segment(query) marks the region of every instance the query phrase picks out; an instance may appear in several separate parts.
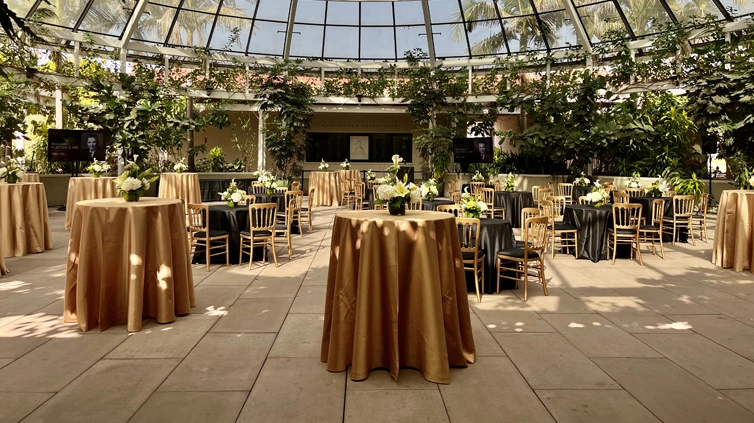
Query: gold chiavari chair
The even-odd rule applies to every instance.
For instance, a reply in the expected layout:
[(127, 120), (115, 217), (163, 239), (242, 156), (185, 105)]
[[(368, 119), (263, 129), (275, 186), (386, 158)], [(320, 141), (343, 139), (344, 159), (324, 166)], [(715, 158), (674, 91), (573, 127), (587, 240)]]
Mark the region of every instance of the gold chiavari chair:
[(608, 235), (608, 257), (612, 247), (612, 264), (615, 264), (618, 243), (627, 243), (631, 245), (631, 259), (632, 261), (635, 253), (641, 266), (643, 264), (640, 247), (640, 223), (642, 212), (642, 204), (620, 203), (612, 205), (613, 227), (607, 229)]
[(450, 201), (452, 201), (456, 204), (460, 204), (461, 202), (461, 195), (462, 195), (460, 191), (454, 191), (450, 193), (449, 197)]
[(474, 218), (456, 217), (456, 223), (459, 228), (462, 255), (463, 257), (464, 271), (472, 271), (474, 275), (476, 292), (478, 302), (481, 302), (480, 283), (484, 282), (484, 261), (485, 255), (479, 251), (479, 240), (481, 225), (480, 220)]
[(537, 191), (538, 197), (536, 202), (538, 205), (541, 201), (546, 199), (547, 197), (552, 196), (552, 190), (548, 188), (542, 188)]
[(296, 198), (291, 196), (290, 202), (288, 202), (284, 221), (276, 223), (274, 230), (274, 237), (283, 238), (287, 241), (289, 261), (292, 257), (292, 243), (291, 236), (296, 207)]
[(367, 189), (371, 190), (373, 187), (378, 186), (380, 185), (379, 181), (375, 180), (370, 180), (366, 182), (367, 186)]
[(458, 205), (455, 204), (451, 205), (438, 205), (437, 207), (437, 211), (440, 212), (444, 212), (452, 214), (456, 217), (459, 217), (461, 211), (461, 207)]
[(640, 197), (644, 196), (645, 192), (644, 188), (627, 188), (624, 190), (627, 195), (632, 198), (635, 197)]
[[(542, 210), (538, 208), (534, 207), (526, 207), (521, 209), (521, 218), (520, 222), (523, 229), (524, 224), (528, 218), (534, 217), (538, 217), (543, 216)], [(525, 241), (523, 238), (520, 240), (515, 240), (515, 248), (523, 248)]]
[(709, 201), (709, 193), (705, 193), (701, 195), (698, 211), (698, 213), (692, 216), (692, 227), (699, 230), (700, 236), (700, 240), (706, 243), (708, 241), (707, 234), (707, 212)]
[(247, 205), (255, 204), (256, 202), (256, 197), (257, 196), (248, 194), (245, 196), (246, 204)]
[(659, 243), (661, 252), (661, 257), (665, 259), (664, 247), (662, 239), (664, 211), (664, 200), (660, 199), (657, 199), (652, 201), (652, 207), (651, 224), (647, 225), (641, 225), (639, 230), (642, 243), (643, 242), (651, 241), (652, 253), (656, 255), (655, 239)]
[(423, 199), (419, 198), (417, 200), (413, 200), (413, 198), (407, 205), (407, 209), (410, 210), (421, 211), (423, 208), (422, 204), (422, 200)]
[[(497, 290), (499, 294), (501, 278), (515, 280), (517, 290), (519, 281), (523, 278), (524, 286), (524, 301), (528, 301), (528, 284), (529, 276), (535, 276), (543, 286), (544, 294), (548, 296), (547, 283), (545, 278), (544, 253), (547, 244), (548, 216), (529, 217), (522, 225), (523, 247), (502, 250), (497, 253), (496, 261), (497, 275)], [(511, 271), (516, 276), (508, 276)], [(503, 263), (508, 266), (504, 268)]]
[(590, 204), (590, 203), (587, 196), (579, 196), (578, 200), (578, 204)]
[(266, 190), (262, 183), (257, 181), (252, 181), (251, 190), (253, 195), (254, 194), (265, 194)]
[(561, 196), (565, 197), (566, 199), (567, 204), (571, 204), (573, 203), (572, 198), (573, 184), (571, 183), (558, 183), (558, 195)]
[(288, 188), (286, 187), (276, 187), (275, 190), (278, 193), (286, 193), (288, 192)]
[(351, 205), (355, 203), (355, 197), (354, 193), (351, 189), (351, 185), (348, 180), (341, 180), (340, 183), (341, 193), (341, 197), (340, 201), (339, 208), (346, 208), (350, 209)]
[(472, 196), (476, 196), (479, 189), (485, 187), (485, 183), (483, 182), (476, 182), (472, 181), (471, 183), (470, 181), (470, 189)]
[(355, 210), (363, 210), (365, 205), (368, 209), (368, 201), (366, 201), (366, 184), (362, 182), (357, 182), (354, 184), (355, 206)]
[(671, 199), (673, 202), (673, 214), (672, 218), (664, 218), (664, 229), (666, 233), (672, 233), (672, 244), (675, 245), (676, 238), (681, 228), (688, 228), (689, 236), (693, 244), (695, 247), (695, 239), (693, 233), (693, 228), (692, 220), (694, 204), (694, 196), (690, 195), (676, 195)]
[[(299, 227), (300, 236), (304, 237), (304, 233), (302, 225), (303, 194), (303, 191), (298, 190), (296, 191), (290, 191), (286, 192), (285, 197), (285, 203), (289, 205), (292, 203), (294, 206), (290, 220), (292, 224), (297, 223)], [(281, 216), (279, 212), (278, 216), (279, 220), (283, 216), (283, 220), (288, 218), (288, 210)]]
[[(277, 203), (260, 203), (249, 206), (250, 231), (240, 231), (240, 242), (239, 263), (242, 263), (244, 254), (249, 254), (249, 271), (252, 267), (252, 263), (253, 247), (260, 246), (264, 249), (263, 260), (267, 261), (267, 245), (270, 244), (275, 264), (278, 268), (278, 262), (276, 254), (275, 237), (277, 207)], [(247, 246), (249, 251), (244, 251)]]
[(663, 194), (663, 197), (672, 197), (676, 196), (677, 192), (673, 190), (669, 190)]
[(293, 181), (291, 185), (291, 190), (296, 191), (301, 190), (301, 182), (297, 181)]
[(533, 186), (532, 189), (532, 195), (534, 203), (537, 204), (539, 203), (539, 198), (540, 200), (539, 194), (539, 190), (544, 189), (546, 188), (543, 186)]
[(303, 223), (306, 222), (308, 223), (309, 231), (310, 233), (313, 229), (312, 222), (313, 200), (315, 192), (315, 188), (310, 188), (307, 202), (307, 206), (301, 208), (302, 218), (305, 219), (301, 221), (300, 229), (303, 233)]
[(373, 192), (374, 206), (374, 210), (386, 210), (388, 205), (384, 204), (378, 204), (377, 201), (379, 199), (378, 194), (378, 189), (379, 185), (376, 185), (372, 187)]
[(550, 222), (550, 242), (551, 258), (554, 258), (555, 250), (555, 240), (559, 237), (559, 244), (560, 248), (566, 248), (567, 250), (573, 247), (575, 251), (575, 256), (578, 257), (577, 229), (575, 225), (568, 223), (562, 222), (563, 214), (567, 205), (565, 196), (551, 196), (546, 199), (552, 202), (552, 212)]
[(490, 217), (494, 218), (499, 217), (503, 220), (505, 217), (505, 210), (503, 207), (495, 208), (494, 203), (495, 190), (491, 188), (480, 188), (477, 192), (477, 198), (487, 204)]
[[(208, 219), (209, 217), (209, 208), (207, 205), (187, 203), (187, 205), (190, 240), (190, 250), (193, 255), (196, 251), (196, 247), (203, 246), (205, 250), (206, 267), (208, 272), (210, 269), (210, 263), (211, 257), (226, 254), (226, 266), (229, 266), (229, 246), (228, 248), (229, 232), (222, 230), (214, 230), (209, 227)], [(223, 251), (212, 253), (212, 250), (225, 249)]]
[(630, 202), (630, 198), (628, 194), (621, 190), (617, 190), (613, 192), (613, 197), (615, 205), (616, 204), (627, 204)]
[(458, 181), (456, 180), (449, 180), (448, 183), (448, 192), (454, 192), (459, 190), (457, 187)]

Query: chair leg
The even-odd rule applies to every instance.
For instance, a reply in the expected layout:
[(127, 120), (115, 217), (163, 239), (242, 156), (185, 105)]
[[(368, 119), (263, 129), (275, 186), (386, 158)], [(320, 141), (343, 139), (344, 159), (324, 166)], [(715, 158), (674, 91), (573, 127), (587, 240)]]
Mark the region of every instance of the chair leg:
[(523, 265), (524, 283), (524, 302), (528, 301), (528, 263), (524, 262), (521, 264)]
[(613, 266), (615, 264), (617, 248), (617, 235), (615, 234), (613, 234), (613, 247), (612, 262)]
[(292, 256), (292, 247), (291, 234), (290, 229), (287, 233), (287, 237), (288, 249), (289, 260), (291, 260)]
[(693, 226), (690, 222), (687, 227), (688, 227), (689, 237), (691, 238), (693, 247), (694, 246), (696, 246), (693, 228)]
[(544, 269), (544, 262), (543, 258), (541, 259), (540, 260), (539, 273), (541, 282), (543, 286), (544, 295), (546, 296), (550, 295), (548, 294), (547, 283), (545, 278)]
[(676, 230), (677, 226), (675, 220), (673, 224), (672, 239), (672, 245), (675, 245), (676, 235)]
[(500, 269), (501, 261), (499, 257), (496, 260), (497, 277), (496, 279), (497, 281), (496, 294), (499, 294), (500, 290)]
[(225, 239), (226, 258), (226, 267), (229, 267), (229, 239), (227, 236)]
[(208, 273), (210, 270), (210, 247), (211, 243), (208, 239), (205, 243), (205, 249), (206, 263), (206, 267)]
[(473, 268), (474, 275), (475, 285), (476, 294), (478, 302), (481, 303), (481, 295), (479, 289), (479, 275), (477, 266), (478, 266), (477, 262), (475, 261)]
[(640, 265), (644, 266), (643, 265), (643, 261), (640, 248), (640, 241), (638, 237), (636, 237), (636, 255), (639, 261)]
[[(242, 237), (240, 238), (239, 253), (239, 265), (242, 265), (243, 259), (244, 240), (244, 238)], [(250, 260), (251, 262), (251, 258), (250, 256)]]
[(273, 235), (270, 239), (272, 248), (272, 253), (276, 267), (279, 267), (278, 261), (276, 253), (275, 240), (274, 236)]

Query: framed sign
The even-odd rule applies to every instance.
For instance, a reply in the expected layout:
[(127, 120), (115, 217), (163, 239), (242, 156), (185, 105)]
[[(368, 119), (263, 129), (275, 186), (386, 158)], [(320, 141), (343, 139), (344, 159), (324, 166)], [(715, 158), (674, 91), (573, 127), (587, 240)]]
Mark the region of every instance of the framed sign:
[(357, 136), (350, 136), (350, 160), (369, 160), (369, 136), (363, 135)]

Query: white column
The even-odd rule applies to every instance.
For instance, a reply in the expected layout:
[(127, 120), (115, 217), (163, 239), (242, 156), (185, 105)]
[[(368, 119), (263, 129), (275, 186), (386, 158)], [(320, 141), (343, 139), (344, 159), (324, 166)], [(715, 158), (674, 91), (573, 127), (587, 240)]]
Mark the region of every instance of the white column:
[(63, 98), (61, 89), (57, 88), (55, 91), (55, 125), (56, 129), (63, 129), (63, 111), (62, 98)]
[(266, 154), (267, 154), (265, 137), (266, 135), (265, 126), (265, 121), (266, 117), (264, 111), (260, 110), (259, 113), (258, 138), (257, 147), (258, 145), (258, 165), (257, 167), (259, 170), (266, 169)]

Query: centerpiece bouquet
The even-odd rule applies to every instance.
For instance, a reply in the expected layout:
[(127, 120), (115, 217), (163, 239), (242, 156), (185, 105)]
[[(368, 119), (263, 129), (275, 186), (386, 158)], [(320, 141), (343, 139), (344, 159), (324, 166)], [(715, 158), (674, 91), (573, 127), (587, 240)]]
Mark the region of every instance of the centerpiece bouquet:
[(179, 162), (174, 165), (174, 170), (175, 172), (180, 174), (184, 171), (188, 170), (188, 166), (185, 163), (185, 157), (181, 158)]
[(380, 185), (377, 190), (377, 199), (374, 203), (381, 204), (387, 204), (388, 210), (391, 215), (404, 215), (406, 204), (411, 201), (418, 201), (421, 197), (421, 191), (414, 183), (408, 183), (408, 175), (404, 175), (403, 181), (397, 181), (393, 179), (386, 183)]
[(626, 184), (626, 188), (641, 188), (642, 186), (640, 179), (641, 175), (637, 172), (634, 172), (627, 183)]
[(471, 180), (475, 182), (480, 182), (485, 180), (484, 176), (477, 170), (475, 174), (471, 177)]
[(426, 181), (422, 184), (420, 189), (422, 198), (428, 201), (434, 201), (439, 194), (436, 181), (433, 177), (432, 179)]
[(507, 190), (509, 192), (513, 192), (515, 189), (515, 181), (516, 177), (513, 173), (509, 173), (506, 177), (500, 180), (501, 184), (503, 190)]
[(240, 190), (235, 182), (235, 179), (233, 179), (230, 184), (228, 188), (224, 192), (220, 193), (222, 201), (226, 201), (228, 206), (232, 208), (237, 206), (246, 196), (246, 191)]
[(329, 167), (329, 164), (324, 161), (324, 159), (323, 158), (319, 166), (319, 170), (323, 171), (327, 171)]
[(107, 162), (94, 160), (93, 163), (86, 168), (87, 172), (91, 174), (95, 179), (110, 171), (111, 167)]
[(8, 161), (7, 166), (4, 162), (0, 161), (0, 180), (4, 179), (8, 183), (17, 183), (24, 174), (23, 167), (20, 162), (17, 158), (10, 158)]
[(148, 176), (151, 172), (151, 167), (142, 172), (140, 168), (135, 162), (138, 156), (134, 156), (134, 161), (129, 161), (124, 168), (124, 172), (116, 179), (115, 183), (119, 194), (123, 195), (124, 200), (128, 202), (134, 202), (139, 200), (144, 194), (144, 192), (150, 188), (150, 184), (158, 180), (158, 175), (148, 180)]
[(472, 195), (468, 191), (467, 187), (461, 195), (461, 209), (464, 213), (466, 217), (471, 218), (479, 218), (481, 214), (488, 210), (486, 203), (478, 199)]
[(270, 172), (265, 170), (260, 170), (253, 173), (254, 176), (258, 178), (258, 180), (266, 190), (267, 194), (273, 194), (278, 186), (277, 177)]
[(366, 178), (368, 181), (372, 181), (376, 179), (376, 174), (371, 170), (373, 169), (369, 169), (366, 174)]
[(390, 179), (397, 180), (397, 174), (400, 169), (400, 164), (405, 160), (397, 154), (395, 154), (391, 157), (392, 163), (386, 170), (389, 174), (387, 178)]
[(349, 159), (345, 159), (345, 161), (340, 164), (341, 165), (339, 166), (345, 170), (349, 170), (351, 169), (351, 165), (348, 160)]
[(582, 187), (586, 187), (590, 185), (590, 181), (585, 175), (582, 171), (580, 175), (574, 182), (576, 186)]
[(606, 190), (600, 185), (598, 181), (596, 181), (593, 187), (591, 192), (586, 195), (588, 201), (595, 207), (601, 207), (609, 196)]
[(654, 197), (661, 197), (670, 190), (670, 185), (667, 180), (660, 176), (659, 175), (657, 181), (651, 184), (649, 188), (645, 191), (647, 196)]

